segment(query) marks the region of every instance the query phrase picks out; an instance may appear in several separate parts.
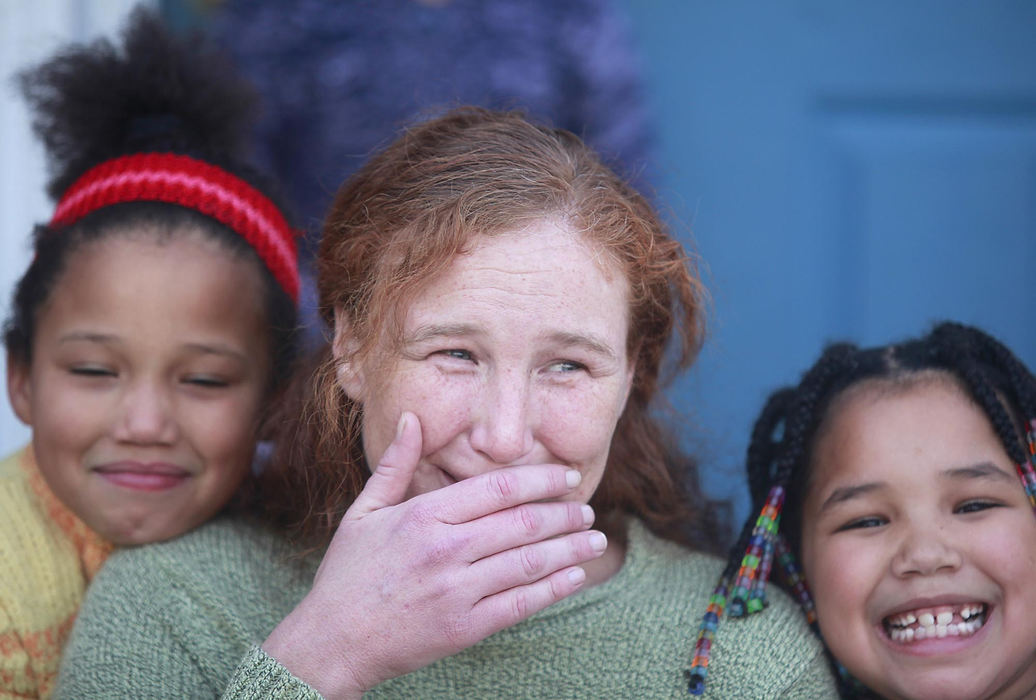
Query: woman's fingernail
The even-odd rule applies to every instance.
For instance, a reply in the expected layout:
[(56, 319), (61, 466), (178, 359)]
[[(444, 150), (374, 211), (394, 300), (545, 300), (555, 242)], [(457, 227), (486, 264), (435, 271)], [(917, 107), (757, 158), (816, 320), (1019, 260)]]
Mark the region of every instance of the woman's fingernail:
[(600, 553), (604, 552), (607, 546), (607, 538), (603, 533), (596, 531), (590, 533), (589, 540), (591, 547), (595, 552)]
[(581, 507), (581, 511), (584, 525), (589, 525), (593, 523), (594, 519), (594, 514), (593, 510), (589, 505), (583, 504)]
[(408, 413), (403, 412), (400, 417), (398, 424), (397, 423), (396, 439), (398, 439), (402, 436), (407, 420)]
[(569, 488), (573, 488), (577, 486), (581, 481), (581, 473), (577, 470), (572, 469), (567, 471), (565, 476), (566, 480), (566, 483)]
[(586, 577), (585, 571), (579, 567), (569, 570), (568, 574), (568, 578), (571, 584), (575, 586), (579, 586), (585, 581)]

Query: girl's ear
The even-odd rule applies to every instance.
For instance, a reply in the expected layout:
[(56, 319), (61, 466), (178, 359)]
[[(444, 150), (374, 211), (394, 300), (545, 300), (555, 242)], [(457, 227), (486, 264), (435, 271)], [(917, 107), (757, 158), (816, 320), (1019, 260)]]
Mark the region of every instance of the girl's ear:
[(31, 426), (32, 422), (31, 379), (29, 366), (13, 357), (8, 353), (6, 360), (6, 377), (9, 400), (15, 415), (25, 424)]
[(332, 344), (332, 352), (336, 366), (336, 380), (349, 398), (358, 403), (363, 403), (366, 386), (366, 380), (361, 366), (356, 354), (359, 344), (352, 331), (352, 324), (345, 310), (336, 306), (334, 310), (335, 329)]

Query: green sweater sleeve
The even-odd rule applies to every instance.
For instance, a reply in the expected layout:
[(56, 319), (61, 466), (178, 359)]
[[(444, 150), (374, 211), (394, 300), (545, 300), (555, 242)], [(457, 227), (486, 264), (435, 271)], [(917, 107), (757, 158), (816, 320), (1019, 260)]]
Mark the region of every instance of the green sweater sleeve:
[(222, 696), (223, 700), (266, 700), (273, 698), (280, 700), (320, 700), (321, 696), (315, 689), (292, 675), (287, 669), (257, 646), (253, 646), (236, 670), (229, 686)]

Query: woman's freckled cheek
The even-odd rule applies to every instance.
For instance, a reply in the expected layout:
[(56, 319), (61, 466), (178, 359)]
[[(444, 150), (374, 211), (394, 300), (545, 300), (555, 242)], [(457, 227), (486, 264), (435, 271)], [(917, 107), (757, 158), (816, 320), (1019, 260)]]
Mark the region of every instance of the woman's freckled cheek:
[(576, 467), (584, 469), (605, 459), (610, 440), (604, 434), (611, 426), (611, 422), (618, 418), (611, 415), (611, 409), (593, 393), (587, 394), (557, 390), (546, 392), (539, 434), (540, 440), (548, 445), (557, 456), (573, 463)]
[(464, 428), (476, 397), (472, 395), (471, 382), (452, 377), (431, 367), (418, 367), (413, 371), (401, 373), (395, 385), (397, 393), (393, 400), (389, 401), (393, 415), (398, 416), (403, 410), (415, 412), (422, 426), (422, 456), (426, 456), (445, 446), (457, 436)]

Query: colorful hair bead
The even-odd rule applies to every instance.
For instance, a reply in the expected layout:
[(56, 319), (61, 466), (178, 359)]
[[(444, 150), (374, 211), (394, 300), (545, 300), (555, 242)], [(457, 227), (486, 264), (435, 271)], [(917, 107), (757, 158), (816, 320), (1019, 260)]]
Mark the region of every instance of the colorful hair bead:
[(776, 536), (766, 537), (764, 544), (764, 550), (759, 570), (749, 594), (746, 604), (746, 613), (750, 614), (762, 611), (766, 606), (766, 587), (770, 574), (774, 557)]
[[(785, 492), (782, 486), (773, 486), (770, 491), (766, 501), (757, 519), (732, 590), (729, 611), (730, 617), (739, 617), (763, 609), (763, 588), (770, 571), (774, 552), (773, 541), (777, 537), (781, 508), (783, 504)], [(750, 605), (749, 602), (753, 597), (756, 601)]]
[(691, 665), (686, 674), (688, 685), (688, 692), (693, 695), (701, 695), (704, 691), (712, 644), (719, 621), (723, 614), (726, 604), (730, 575), (725, 571), (718, 584), (710, 598), (709, 604), (700, 626), (696, 641)]

